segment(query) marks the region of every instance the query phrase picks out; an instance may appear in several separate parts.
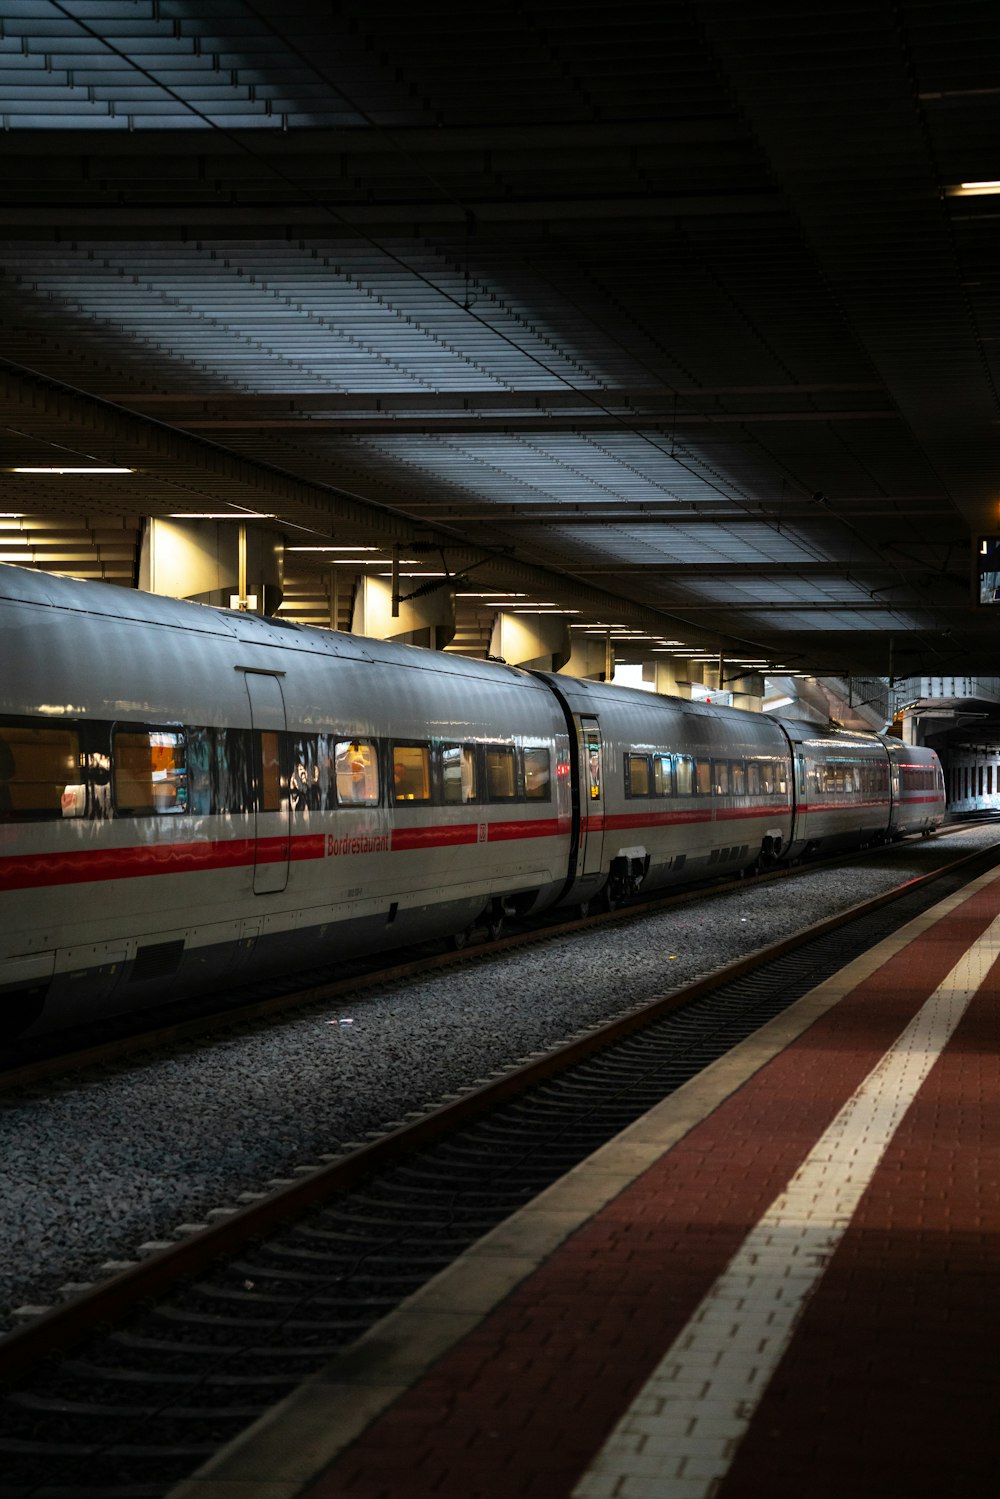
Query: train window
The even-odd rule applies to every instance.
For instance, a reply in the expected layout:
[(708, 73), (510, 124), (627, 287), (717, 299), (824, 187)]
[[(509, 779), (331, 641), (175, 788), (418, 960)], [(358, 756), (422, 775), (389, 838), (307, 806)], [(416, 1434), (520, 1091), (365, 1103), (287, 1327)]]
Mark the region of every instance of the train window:
[(249, 812), (253, 806), (250, 745), (250, 732), (242, 729), (215, 729), (215, 776), (213, 788), (214, 810), (220, 814)]
[(523, 752), (525, 794), (528, 800), (551, 800), (550, 769), (550, 754), (548, 748), (526, 748)]
[(843, 762), (829, 762), (820, 768), (820, 788), (825, 794), (837, 796), (842, 795), (850, 795), (854, 790), (854, 767)]
[(749, 795), (761, 795), (761, 767), (759, 761), (749, 761), (746, 767), (746, 790)]
[(668, 754), (653, 756), (654, 786), (655, 794), (659, 796), (672, 796), (674, 791), (671, 758)]
[(280, 748), (281, 736), (275, 731), (262, 731), (259, 736), (259, 811), (281, 811), (281, 781)]
[(9, 723), (0, 724), (0, 820), (35, 820), (83, 816), (86, 810), (86, 788), (77, 729), (61, 726), (57, 728), (37, 728)]
[[(986, 767), (986, 795), (993, 795), (993, 766), (991, 764)], [(928, 787), (930, 790), (931, 782), (930, 777), (928, 777)]]
[(647, 797), (650, 793), (650, 781), (649, 758), (644, 755), (630, 753), (625, 755), (626, 785), (626, 795), (632, 797)]
[(514, 749), (502, 746), (486, 746), (487, 787), (489, 800), (494, 801), (515, 799), (517, 790)]
[(710, 759), (695, 759), (695, 790), (698, 795), (711, 795), (713, 782), (712, 777), (712, 765)]
[(586, 773), (590, 801), (600, 800), (602, 794), (601, 781), (601, 743), (597, 729), (587, 727), (584, 731), (584, 735), (586, 755)]
[(712, 761), (714, 793), (721, 795), (728, 795), (730, 786), (729, 777), (729, 766), (727, 761)]
[(393, 771), (393, 798), (396, 803), (427, 802), (431, 800), (430, 777), (430, 749), (426, 746), (394, 743), (392, 747)]
[[(786, 796), (788, 787), (787, 778), (787, 764), (783, 761), (763, 760), (759, 762), (762, 790), (765, 794)], [(813, 784), (812, 789), (819, 790), (818, 785)], [(815, 768), (812, 768), (812, 774), (815, 778)], [(802, 789), (806, 789), (805, 782)]]
[(736, 796), (743, 796), (746, 792), (746, 767), (744, 763), (734, 761), (729, 764), (730, 782), (730, 792)]
[(694, 793), (694, 764), (690, 756), (684, 755), (673, 756), (676, 787), (677, 796), (686, 796)]
[(444, 745), (441, 750), (442, 762), (443, 795), (445, 804), (467, 804), (475, 801), (477, 793), (476, 758), (475, 746), (467, 745)]
[(373, 741), (366, 739), (355, 739), (348, 741), (335, 741), (334, 746), (334, 761), (338, 804), (343, 805), (377, 805), (379, 798), (378, 762), (376, 746)]
[(188, 805), (191, 812), (196, 815), (210, 815), (213, 811), (213, 788), (212, 779), (214, 756), (214, 730), (207, 728), (187, 728)]
[(328, 765), (325, 736), (311, 735), (296, 735), (290, 737), (289, 798), (292, 810), (299, 812), (320, 810), (325, 806), (327, 795)]
[(117, 730), (113, 736), (113, 754), (115, 799), (118, 813), (128, 815), (154, 815), (183, 813), (187, 811), (188, 784), (185, 735), (177, 731), (142, 729), (138, 730)]

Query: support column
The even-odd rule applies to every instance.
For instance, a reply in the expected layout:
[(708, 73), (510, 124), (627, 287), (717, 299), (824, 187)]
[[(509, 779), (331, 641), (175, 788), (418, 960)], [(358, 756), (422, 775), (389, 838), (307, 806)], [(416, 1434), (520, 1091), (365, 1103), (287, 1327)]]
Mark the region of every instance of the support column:
[(733, 695), (733, 706), (749, 711), (761, 713), (763, 709), (764, 679), (761, 673), (749, 673), (744, 676), (733, 679), (726, 684)]
[(157, 594), (262, 614), (275, 614), (283, 596), (284, 535), (253, 521), (221, 521), (182, 520), (153, 517), (147, 523), (140, 551), (139, 588)]
[[(571, 637), (571, 650), (566, 662), (558, 670), (568, 676), (593, 680), (605, 680), (607, 665), (607, 647), (605, 641), (581, 636)], [(611, 667), (612, 677), (614, 670), (614, 657), (612, 646)]]
[(656, 694), (684, 698), (690, 697), (689, 681), (684, 667), (678, 659), (673, 657), (666, 660), (659, 658), (643, 663), (642, 671), (643, 681), (651, 684)]
[(552, 615), (519, 615), (502, 612), (496, 616), (491, 639), (490, 655), (501, 658), (509, 664), (543, 670), (559, 671), (571, 658), (572, 650), (569, 627), (564, 617)]
[(455, 633), (455, 604), (453, 588), (446, 584), (417, 598), (399, 601), (398, 614), (393, 615), (393, 588), (385, 579), (364, 576), (360, 581), (355, 598), (351, 629), (352, 633), (440, 650), (450, 643)]

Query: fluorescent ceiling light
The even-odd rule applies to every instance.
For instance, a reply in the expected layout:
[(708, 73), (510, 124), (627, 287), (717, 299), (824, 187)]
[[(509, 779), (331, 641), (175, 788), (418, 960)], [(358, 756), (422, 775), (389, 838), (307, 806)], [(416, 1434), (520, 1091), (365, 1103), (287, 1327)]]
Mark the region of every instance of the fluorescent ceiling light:
[(178, 519), (200, 519), (244, 521), (250, 519), (278, 519), (278, 515), (267, 513), (249, 512), (174, 512), (163, 518)]
[(137, 471), (131, 468), (120, 466), (19, 466), (13, 467), (10, 471), (14, 473), (44, 475), (88, 475), (129, 474)]
[(950, 196), (962, 196), (1000, 194), (1000, 179), (969, 182), (964, 182), (960, 184), (946, 187), (946, 194)]
[(376, 553), (386, 550), (383, 548), (360, 545), (356, 546), (334, 546), (330, 545), (316, 546), (307, 546), (301, 545), (285, 547), (285, 551), (302, 552), (336, 552), (359, 553)]

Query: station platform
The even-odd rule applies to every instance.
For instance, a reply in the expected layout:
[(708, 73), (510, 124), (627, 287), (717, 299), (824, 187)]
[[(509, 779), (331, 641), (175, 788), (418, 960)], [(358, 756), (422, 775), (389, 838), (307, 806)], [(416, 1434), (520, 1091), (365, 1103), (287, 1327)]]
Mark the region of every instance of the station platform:
[(841, 971), (653, 1110), (488, 1236), (171, 1494), (171, 1499), (707, 1499), (941, 1499), (977, 1499), (1000, 1488), (1000, 1090), (1000, 872), (974, 882)]

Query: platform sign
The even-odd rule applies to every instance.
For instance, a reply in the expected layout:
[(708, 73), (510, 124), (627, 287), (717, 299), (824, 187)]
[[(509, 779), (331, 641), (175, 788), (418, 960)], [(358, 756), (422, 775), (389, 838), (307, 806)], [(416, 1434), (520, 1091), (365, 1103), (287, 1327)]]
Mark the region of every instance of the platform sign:
[(977, 553), (977, 571), (976, 576), (977, 602), (981, 605), (1000, 605), (1000, 536), (979, 537)]

